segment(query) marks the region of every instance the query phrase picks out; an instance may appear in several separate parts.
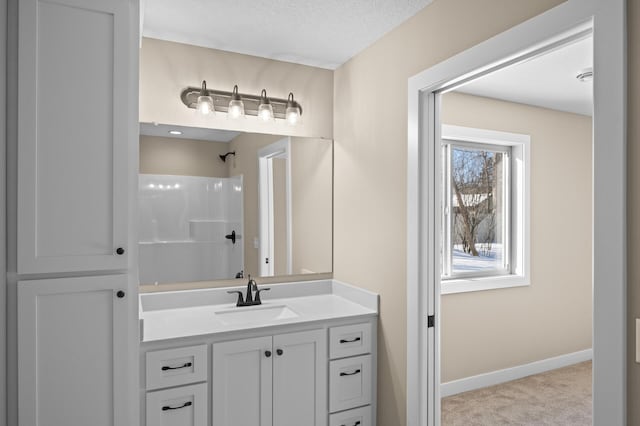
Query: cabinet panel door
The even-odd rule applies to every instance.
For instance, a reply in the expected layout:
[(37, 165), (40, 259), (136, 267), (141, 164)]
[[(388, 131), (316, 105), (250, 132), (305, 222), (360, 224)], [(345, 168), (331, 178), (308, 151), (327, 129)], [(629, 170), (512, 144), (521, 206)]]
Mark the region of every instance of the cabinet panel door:
[(18, 282), (18, 339), (19, 413), (20, 425), (27, 426), (127, 426), (128, 377), (127, 362), (129, 357), (128, 334), (128, 312), (126, 298), (117, 297), (117, 290), (127, 290), (128, 277), (124, 275), (23, 281)]
[(273, 337), (274, 356), (273, 387), (273, 411), (274, 425), (283, 426), (323, 426), (327, 424), (327, 337), (325, 329), (312, 331), (277, 335)]
[(212, 367), (212, 426), (272, 426), (272, 337), (261, 337), (213, 344)]
[(55, 0), (21, 0), (19, 4), (18, 159), (18, 273), (33, 273), (106, 270), (126, 270), (128, 256), (116, 254), (118, 247), (125, 248), (127, 237), (128, 148), (131, 121), (138, 113), (132, 109), (128, 94), (137, 75), (132, 75), (130, 48), (132, 42), (130, 21), (133, 10), (128, 0)]

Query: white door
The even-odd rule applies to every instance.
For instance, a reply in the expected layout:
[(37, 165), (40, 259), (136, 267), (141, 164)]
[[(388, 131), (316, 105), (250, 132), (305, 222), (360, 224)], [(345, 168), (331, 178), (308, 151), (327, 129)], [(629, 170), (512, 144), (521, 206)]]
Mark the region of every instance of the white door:
[(212, 369), (212, 426), (272, 426), (272, 337), (261, 337), (213, 344)]
[(279, 426), (323, 426), (327, 424), (327, 353), (326, 344), (327, 338), (325, 329), (305, 332), (277, 335), (273, 337), (274, 358), (273, 363), (273, 424)]
[[(291, 188), (290, 139), (285, 138), (258, 150), (258, 166), (259, 180), (258, 184), (259, 204), (259, 276), (276, 276), (276, 261), (281, 274), (292, 274), (292, 211)], [(274, 160), (284, 160), (284, 167), (274, 166)], [(284, 221), (279, 221), (276, 212), (285, 217)], [(277, 259), (276, 251), (283, 259)], [(274, 172), (274, 168), (279, 169), (284, 168), (284, 171), (278, 170)]]
[(38, 0), (21, 0), (19, 4), (18, 159), (18, 270), (19, 274), (78, 271), (123, 270), (127, 268), (126, 244), (127, 236), (128, 147), (130, 136), (131, 117), (137, 117), (137, 110), (133, 112), (129, 94), (137, 75), (133, 75), (131, 55), (133, 8), (128, 0), (58, 0), (54, 2)]
[(18, 324), (19, 424), (23, 426), (128, 426), (128, 404), (127, 381), (129, 376), (128, 367), (128, 317), (127, 298), (128, 278), (125, 274), (99, 277), (66, 278), (24, 281), (18, 282)]

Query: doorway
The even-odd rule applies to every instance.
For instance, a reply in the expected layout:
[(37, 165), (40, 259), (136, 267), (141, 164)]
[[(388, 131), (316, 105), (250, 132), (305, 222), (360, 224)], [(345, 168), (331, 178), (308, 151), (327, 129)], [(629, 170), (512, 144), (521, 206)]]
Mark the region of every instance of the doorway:
[(440, 287), (441, 419), (443, 425), (471, 423), (494, 424), (591, 424), (592, 274), (592, 82), (585, 75), (593, 63), (591, 34), (520, 63), (505, 67), (438, 95), (437, 101), (441, 140), (437, 141), (441, 155), (441, 226)]
[(259, 272), (261, 277), (292, 274), (292, 252), (291, 189), (290, 138), (285, 138), (258, 150), (259, 198)]
[(619, 0), (607, 5), (607, 10), (602, 10), (596, 3), (571, 0), (551, 10), (417, 75), (409, 80), (408, 186), (408, 263), (407, 276), (408, 298), (408, 369), (408, 425), (440, 425), (440, 284), (439, 250), (442, 237), (439, 226), (440, 199), (437, 195), (440, 188), (441, 155), (435, 143), (440, 139), (437, 98), (439, 93), (496, 70), (525, 60), (584, 36), (585, 32), (594, 31), (594, 102), (595, 108), (593, 138), (593, 311), (593, 424), (625, 424), (626, 414), (625, 371), (626, 254), (625, 239), (625, 82), (625, 27), (624, 2)]

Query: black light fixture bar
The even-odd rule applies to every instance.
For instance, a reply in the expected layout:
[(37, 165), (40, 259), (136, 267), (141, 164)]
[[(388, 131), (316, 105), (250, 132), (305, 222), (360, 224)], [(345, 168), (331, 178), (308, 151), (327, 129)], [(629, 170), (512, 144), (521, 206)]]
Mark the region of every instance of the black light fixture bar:
[[(212, 89), (206, 89), (207, 95), (212, 97), (215, 111), (228, 112), (229, 102), (232, 96), (232, 92)], [(181, 101), (189, 108), (196, 109), (197, 99), (201, 95), (202, 87), (186, 87), (181, 94)], [(239, 93), (244, 105), (245, 114), (254, 116), (258, 116), (258, 107), (260, 103), (260, 96), (256, 95)], [(273, 108), (274, 117), (285, 120), (286, 116), (287, 99), (268, 97)], [(302, 107), (299, 108), (302, 112)]]

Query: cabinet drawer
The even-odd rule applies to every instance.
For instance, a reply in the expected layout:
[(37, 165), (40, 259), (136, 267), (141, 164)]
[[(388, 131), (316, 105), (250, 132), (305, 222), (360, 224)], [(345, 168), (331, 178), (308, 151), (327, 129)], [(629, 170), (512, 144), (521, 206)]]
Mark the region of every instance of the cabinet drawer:
[(193, 383), (199, 382), (207, 380), (207, 345), (194, 346), (149, 352), (146, 355), (146, 389), (150, 390)]
[(371, 414), (371, 406), (366, 406), (330, 415), (329, 426), (373, 426), (371, 422), (372, 415)]
[(207, 383), (202, 384), (186, 386), (153, 392), (148, 392), (146, 398), (146, 426), (207, 426)]
[(330, 328), (330, 358), (333, 359), (365, 354), (371, 353), (372, 348), (371, 335), (371, 323), (363, 323), (359, 324)]
[(372, 390), (371, 385), (372, 381), (371, 360), (371, 355), (362, 356), (337, 360), (330, 362), (330, 412), (340, 411), (370, 404), (372, 397)]

